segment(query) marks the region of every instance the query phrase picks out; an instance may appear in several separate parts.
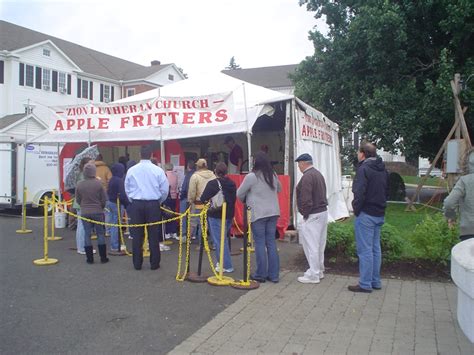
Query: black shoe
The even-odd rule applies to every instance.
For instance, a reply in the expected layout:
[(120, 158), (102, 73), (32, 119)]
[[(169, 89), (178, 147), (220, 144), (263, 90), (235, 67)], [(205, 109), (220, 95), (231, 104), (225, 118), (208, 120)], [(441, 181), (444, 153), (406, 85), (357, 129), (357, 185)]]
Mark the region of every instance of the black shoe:
[(362, 288), (358, 285), (350, 285), (349, 287), (348, 285), (348, 290), (354, 292), (366, 293), (370, 293), (373, 291), (371, 290)]
[(372, 289), (375, 290), (380, 290), (383, 288), (381, 287), (374, 287), (373, 285)]
[(107, 263), (109, 260), (106, 255), (106, 245), (104, 244), (99, 244), (98, 246), (100, 258), (101, 259), (101, 263)]
[(277, 280), (273, 280), (268, 277), (267, 276), (266, 280), (274, 283), (278, 283), (279, 282), (278, 278)]
[(86, 255), (86, 261), (88, 264), (92, 264), (94, 263), (93, 252), (93, 247), (91, 246), (85, 246), (84, 248)]
[(160, 265), (156, 266), (151, 266), (151, 270), (156, 270), (160, 268)]
[(258, 277), (250, 276), (250, 278), (251, 280), (256, 281), (260, 283), (265, 283), (266, 281), (266, 279)]

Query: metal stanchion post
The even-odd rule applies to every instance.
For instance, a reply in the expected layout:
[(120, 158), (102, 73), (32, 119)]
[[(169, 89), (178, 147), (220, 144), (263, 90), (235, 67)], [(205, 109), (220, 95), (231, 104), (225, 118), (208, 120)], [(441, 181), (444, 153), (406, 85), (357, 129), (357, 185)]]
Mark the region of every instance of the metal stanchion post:
[(27, 189), (28, 188), (24, 187), (23, 192), (22, 215), (22, 224), (21, 229), (17, 230), (16, 229), (16, 233), (21, 234), (25, 234), (32, 233), (32, 230), (26, 228), (26, 203), (27, 193)]
[[(186, 279), (188, 281), (198, 283), (203, 282), (207, 282), (208, 277), (207, 276), (203, 276), (201, 275), (202, 267), (202, 263), (204, 248), (204, 230), (201, 230), (201, 237), (199, 249), (198, 266), (198, 271), (197, 273), (188, 271)], [(207, 224), (207, 221), (202, 222)]]
[(55, 190), (53, 190), (52, 193), (51, 203), (52, 205), (51, 224), (51, 236), (47, 239), (53, 241), (59, 240), (61, 240), (64, 238), (57, 236), (55, 236), (55, 218), (56, 202), (56, 197)]
[(37, 259), (33, 261), (34, 264), (39, 266), (50, 265), (58, 263), (58, 259), (48, 258), (48, 206), (49, 202), (47, 197), (45, 197), (44, 200), (44, 223), (43, 227), (44, 237), (44, 257), (41, 259)]

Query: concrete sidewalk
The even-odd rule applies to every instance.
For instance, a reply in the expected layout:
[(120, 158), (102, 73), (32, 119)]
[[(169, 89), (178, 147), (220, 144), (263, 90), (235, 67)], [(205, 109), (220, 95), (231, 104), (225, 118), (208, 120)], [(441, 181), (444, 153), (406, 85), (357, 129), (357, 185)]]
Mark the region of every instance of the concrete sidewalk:
[(170, 354), (255, 354), (259, 353), (272, 354), (464, 354), (474, 354), (474, 347), (464, 335), (457, 324), (456, 315), (457, 290), (455, 284), (417, 281), (383, 280), (383, 289), (370, 294), (352, 293), (347, 290), (347, 285), (358, 283), (356, 278), (329, 274), (317, 285), (297, 283), (297, 273), (287, 271), (278, 284), (262, 284), (258, 290), (248, 292), (174, 349)]

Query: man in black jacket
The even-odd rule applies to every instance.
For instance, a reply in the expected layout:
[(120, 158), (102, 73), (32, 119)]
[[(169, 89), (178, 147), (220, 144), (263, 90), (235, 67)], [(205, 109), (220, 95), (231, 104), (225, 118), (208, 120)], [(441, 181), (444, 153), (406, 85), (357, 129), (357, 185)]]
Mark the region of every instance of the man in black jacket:
[(352, 189), (354, 196), (352, 204), (354, 213), (356, 217), (354, 222), (357, 251), (359, 262), (359, 270), (360, 276), (358, 285), (348, 286), (348, 289), (353, 292), (361, 292), (370, 293), (373, 289), (380, 290), (381, 286), (380, 272), (381, 264), (381, 248), (380, 239), (381, 229), (384, 222), (386, 203), (388, 196), (388, 173), (382, 160), (376, 153), (376, 147), (370, 143), (362, 143), (359, 150), (358, 155), (359, 165), (356, 174)]

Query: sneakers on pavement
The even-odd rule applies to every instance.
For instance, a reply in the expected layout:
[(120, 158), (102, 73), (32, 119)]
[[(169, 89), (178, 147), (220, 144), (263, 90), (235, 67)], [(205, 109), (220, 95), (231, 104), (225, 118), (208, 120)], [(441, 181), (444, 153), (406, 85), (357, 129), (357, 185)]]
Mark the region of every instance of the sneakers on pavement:
[[(227, 268), (229, 269), (224, 268), (223, 271), (225, 273), (231, 273), (235, 270), (232, 268)], [(215, 270), (217, 270), (215, 271), (219, 273), (220, 271), (220, 267), (219, 263), (216, 263)]]
[(170, 251), (171, 249), (170, 247), (162, 243), (159, 243), (160, 249), (160, 251)]
[[(85, 251), (79, 251), (78, 249), (77, 253), (81, 255), (86, 255)], [(94, 254), (96, 254), (96, 250), (94, 248), (93, 253)]]
[(319, 277), (318, 279), (314, 278), (310, 278), (304, 275), (297, 278), (298, 282), (306, 284), (316, 284), (320, 283)]

